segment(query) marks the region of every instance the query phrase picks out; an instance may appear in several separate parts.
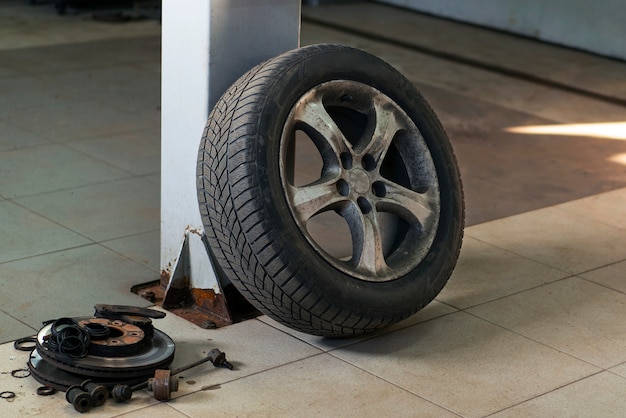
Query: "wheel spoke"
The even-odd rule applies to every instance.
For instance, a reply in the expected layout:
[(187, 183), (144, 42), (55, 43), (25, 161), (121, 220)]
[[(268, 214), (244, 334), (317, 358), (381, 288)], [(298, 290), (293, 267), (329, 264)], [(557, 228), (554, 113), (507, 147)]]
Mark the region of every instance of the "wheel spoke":
[(394, 110), (384, 103), (382, 103), (378, 100), (374, 100), (374, 110), (376, 125), (371, 140), (364, 151), (364, 153), (373, 156), (378, 166), (382, 163), (396, 133), (402, 128), (397, 121)]
[(384, 272), (388, 269), (383, 252), (382, 237), (375, 210), (366, 215), (360, 214), (361, 231), (355, 236), (353, 231), (353, 240), (358, 241), (353, 243), (354, 252), (353, 257), (353, 261), (356, 265), (357, 270), (369, 276), (373, 281), (378, 275), (382, 276)]
[(314, 97), (309, 100), (301, 100), (294, 116), (295, 121), (305, 126), (305, 130), (318, 147), (324, 161), (328, 161), (328, 148), (334, 155), (335, 161), (338, 161), (339, 157), (342, 152), (349, 152), (351, 147), (340, 129), (324, 107), (320, 99)]
[(291, 202), (294, 210), (301, 222), (305, 223), (313, 216), (326, 210), (329, 210), (338, 203), (347, 199), (337, 192), (336, 179), (326, 181), (322, 180), (302, 187), (290, 187)]
[(385, 196), (379, 199), (378, 205), (387, 212), (395, 214), (405, 219), (410, 223), (418, 222), (427, 228), (438, 213), (438, 197), (432, 195), (433, 192), (419, 193), (392, 182), (385, 182)]

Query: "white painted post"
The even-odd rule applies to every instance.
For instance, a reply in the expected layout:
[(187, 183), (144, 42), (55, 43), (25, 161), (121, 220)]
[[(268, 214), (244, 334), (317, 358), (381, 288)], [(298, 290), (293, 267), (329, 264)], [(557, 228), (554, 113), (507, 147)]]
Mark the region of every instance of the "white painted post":
[[(300, 16), (300, 0), (162, 0), (162, 35), (161, 206), (161, 261), (162, 277), (171, 278), (180, 263), (185, 263), (190, 287), (202, 289), (211, 289), (220, 294), (220, 287), (208, 254), (201, 240), (203, 229), (198, 207), (195, 181), (198, 146), (210, 110), (224, 91), (242, 74), (260, 62), (299, 46)], [(187, 251), (183, 252), (185, 242)]]

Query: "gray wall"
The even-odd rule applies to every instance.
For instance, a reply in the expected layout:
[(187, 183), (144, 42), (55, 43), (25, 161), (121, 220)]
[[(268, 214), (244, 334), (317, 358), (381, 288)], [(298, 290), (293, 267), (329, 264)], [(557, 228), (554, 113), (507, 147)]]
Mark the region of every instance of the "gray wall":
[(556, 43), (626, 60), (626, 0), (378, 0), (382, 3), (392, 4), (420, 11), (508, 31)]

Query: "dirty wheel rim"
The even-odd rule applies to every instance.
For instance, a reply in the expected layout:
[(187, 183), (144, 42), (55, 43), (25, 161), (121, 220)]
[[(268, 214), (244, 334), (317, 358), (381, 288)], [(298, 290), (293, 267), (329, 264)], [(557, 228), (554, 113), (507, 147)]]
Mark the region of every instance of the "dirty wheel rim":
[[(283, 127), (279, 159), (281, 182), (289, 209), (298, 228), (307, 241), (324, 260), (348, 275), (365, 281), (384, 282), (399, 278), (411, 271), (424, 260), (434, 242), (439, 222), (440, 210), (440, 189), (435, 166), (427, 144), (415, 123), (395, 101), (374, 87), (352, 80), (335, 80), (320, 84), (307, 91), (293, 106)], [(319, 162), (319, 173), (302, 179), (300, 173), (308, 163), (298, 156), (297, 148), (306, 143), (312, 144)], [(316, 218), (335, 213), (334, 222), (338, 222), (335, 235), (316, 233), (313, 227)], [(332, 241), (342, 234), (346, 236), (347, 247), (339, 250), (333, 248)]]

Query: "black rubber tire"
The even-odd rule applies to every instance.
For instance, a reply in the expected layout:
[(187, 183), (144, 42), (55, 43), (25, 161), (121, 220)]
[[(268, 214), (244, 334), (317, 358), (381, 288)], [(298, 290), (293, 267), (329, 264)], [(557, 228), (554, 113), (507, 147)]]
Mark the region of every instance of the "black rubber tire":
[[(409, 317), (433, 300), (445, 285), (456, 263), (462, 242), (464, 219), (463, 193), (459, 172), (451, 145), (435, 114), (411, 82), (383, 61), (360, 50), (338, 45), (314, 45), (291, 51), (262, 63), (245, 74), (224, 93), (211, 113), (200, 144), (197, 171), (197, 182), (199, 205), (209, 244), (218, 262), (227, 276), (246, 298), (262, 312), (287, 326), (306, 333), (325, 336), (349, 336), (373, 331)], [(281, 176), (280, 145), (283, 130), (294, 104), (307, 92), (331, 80), (345, 80), (357, 82), (381, 92), (403, 110), (419, 130), (436, 171), (438, 222), (434, 228), (432, 242), (418, 264), (397, 277), (391, 275), (382, 282), (337, 267), (344, 261), (338, 260), (335, 265), (305, 237), (292, 211)]]

